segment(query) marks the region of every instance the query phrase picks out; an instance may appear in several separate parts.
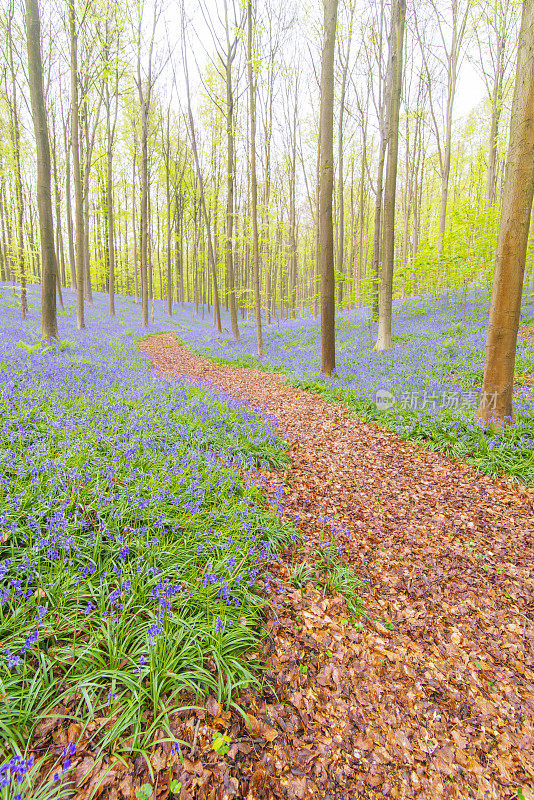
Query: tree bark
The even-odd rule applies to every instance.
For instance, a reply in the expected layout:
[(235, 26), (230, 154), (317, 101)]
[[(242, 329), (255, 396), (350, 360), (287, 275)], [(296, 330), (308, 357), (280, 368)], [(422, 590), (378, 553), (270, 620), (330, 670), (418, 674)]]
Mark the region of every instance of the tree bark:
[(380, 0), (380, 19), (378, 39), (378, 56), (379, 100), (377, 109), (379, 120), (379, 147), (377, 173), (377, 179), (374, 216), (374, 232), (371, 268), (372, 272), (372, 280), (371, 289), (372, 293), (371, 304), (371, 318), (374, 320), (378, 319), (379, 311), (379, 275), (382, 256), (382, 222), (383, 200), (383, 175), (387, 140), (387, 104), (386, 100), (387, 90), (387, 77), (385, 82), (384, 79), (382, 65), (384, 14), (384, 0)]
[(65, 199), (67, 223), (67, 236), (71, 287), (75, 292), (77, 291), (76, 270), (74, 239), (72, 214), (71, 199), (71, 150), (70, 137), (68, 133), (69, 124), (65, 122), (64, 127), (65, 170)]
[(399, 112), (402, 86), (403, 48), (406, 0), (394, 0), (392, 7), (392, 18), (388, 72), (389, 76), (387, 138), (387, 161), (384, 193), (382, 255), (382, 269), (380, 287), (380, 300), (378, 334), (375, 350), (381, 351), (391, 347), (392, 294), (395, 240), (395, 208), (398, 149)]
[(84, 313), (84, 233), (83, 198), (80, 165), (79, 120), (77, 60), (77, 39), (75, 17), (74, 0), (69, 0), (68, 10), (69, 20), (70, 56), (71, 104), (71, 147), (73, 162), (73, 174), (75, 198), (75, 255), (77, 299), (77, 326), (79, 330), (85, 328)]
[[(185, 47), (185, 12), (183, 2), (182, 3), (182, 49), (187, 99), (189, 124), (192, 148), (199, 185), (201, 205), (207, 232), (209, 261), (211, 265), (213, 285), (214, 307), (214, 318), (216, 326), (219, 332), (222, 332), (217, 274), (217, 265), (215, 259), (211, 230), (206, 207), (203, 178), (198, 155), (194, 122), (191, 105), (189, 80), (187, 60), (187, 55)], [(188, 284), (188, 299), (189, 297), (189, 282)], [(186, 274), (188, 277), (188, 270)]]
[(259, 249), (258, 230), (257, 197), (256, 154), (255, 150), (256, 144), (256, 118), (255, 95), (255, 82), (253, 65), (252, 40), (252, 0), (248, 0), (247, 4), (248, 73), (250, 105), (250, 158), (251, 180), (251, 206), (253, 237), (253, 277), (258, 358), (263, 356), (263, 348), (261, 314), (260, 281), (259, 274)]
[(172, 258), (171, 204), (170, 183), (170, 106), (167, 112), (166, 141), (164, 144), (165, 169), (166, 207), (166, 239), (167, 243), (166, 250), (167, 282), (167, 309), (169, 316), (172, 316), (173, 304)]
[(61, 283), (65, 286), (67, 286), (65, 264), (65, 258), (63, 238), (61, 222), (61, 199), (60, 188), (57, 165), (57, 155), (54, 117), (53, 120), (53, 128), (52, 145), (50, 149), (52, 162), (52, 169), (54, 185), (54, 200), (55, 222), (56, 227), (55, 232), (56, 266), (58, 278), (61, 277)]
[(58, 337), (56, 306), (56, 287), (57, 263), (54, 242), (53, 215), (51, 193), (51, 179), (49, 137), (43, 86), (43, 72), (41, 54), (40, 27), (38, 0), (26, 0), (26, 26), (28, 61), (28, 73), (32, 113), (37, 151), (37, 199), (39, 214), (42, 274), (42, 299), (41, 304), (42, 326), (42, 335), (44, 340)]
[(4, 181), (0, 186), (0, 217), (2, 225), (2, 229), (4, 244), (4, 251), (6, 262), (5, 268), (7, 281), (14, 281), (13, 244), (13, 240), (9, 215), (7, 209), (6, 194)]
[(138, 245), (136, 217), (136, 172), (137, 150), (137, 136), (135, 126), (133, 126), (134, 140), (134, 150), (132, 162), (132, 224), (133, 246), (134, 270), (136, 303), (139, 303), (140, 297), (138, 262)]
[(12, 20), (15, 8), (11, 2), (8, 14), (8, 48), (13, 97), (9, 104), (10, 112), (11, 134), (15, 159), (15, 184), (17, 232), (17, 254), (18, 268), (21, 291), (21, 311), (24, 319), (27, 315), (27, 302), (24, 245), (24, 206), (21, 165), (20, 138), (20, 124), (17, 100), (17, 83), (13, 57)]
[(140, 10), (138, 27), (137, 44), (137, 76), (136, 80), (140, 107), (141, 127), (140, 207), (140, 251), (139, 255), (140, 267), (140, 284), (142, 323), (144, 327), (148, 327), (149, 279), (152, 283), (152, 274), (149, 262), (148, 240), (149, 236), (149, 200), (148, 163), (148, 123), (152, 92), (152, 58), (157, 17), (157, 3), (155, 3), (151, 37), (147, 59), (148, 63), (148, 73), (146, 83), (143, 79), (142, 72), (141, 46), (142, 42), (142, 9)]
[(108, 77), (110, 53), (110, 40), (109, 23), (106, 18), (105, 44), (104, 49), (105, 68), (104, 91), (106, 114), (106, 191), (108, 259), (109, 281), (108, 289), (109, 305), (109, 312), (111, 316), (115, 316), (115, 242), (113, 188), (113, 150), (118, 110), (118, 70), (115, 66), (113, 93), (114, 112), (112, 120), (112, 99)]
[(225, 66), (226, 84), (226, 125), (227, 147), (227, 194), (226, 227), (225, 260), (229, 291), (229, 307), (232, 331), (234, 339), (238, 340), (240, 336), (237, 318), (235, 281), (233, 262), (233, 235), (234, 213), (234, 134), (233, 130), (234, 118), (234, 106), (232, 84), (232, 64), (233, 56), (230, 44), (228, 44), (227, 57)]
[(518, 50), (518, 57), (511, 117), (509, 144), (491, 305), (487, 338), (482, 398), (476, 417), (496, 431), (513, 422), (513, 389), (516, 348), (531, 211), (534, 193), (534, 0), (524, 0)]
[(332, 210), (333, 184), (333, 117), (334, 95), (334, 58), (338, 0), (323, 0), (324, 22), (324, 41), (322, 55), (320, 116), (319, 126), (320, 148), (319, 244), (320, 248), (321, 283), (321, 336), (322, 346), (321, 371), (329, 377), (335, 369), (335, 293), (334, 270), (334, 244)]
[(298, 96), (298, 76), (295, 79), (295, 88), (293, 104), (293, 115), (291, 127), (291, 154), (290, 171), (289, 194), (289, 248), (290, 258), (288, 282), (291, 317), (295, 319), (296, 305), (296, 282), (298, 257), (297, 248), (296, 225), (296, 148), (297, 126)]
[(495, 83), (493, 90), (491, 101), (492, 105), (491, 110), (491, 123), (488, 161), (486, 185), (486, 194), (485, 198), (487, 207), (493, 205), (495, 198), (495, 190), (498, 161), (498, 143), (499, 125), (502, 108), (503, 98), (503, 88), (505, 64), (505, 35), (503, 30), (499, 31), (497, 50), (497, 62), (495, 74)]
[[(356, 3), (352, 0), (350, 7), (350, 18), (346, 52), (343, 66), (339, 113), (338, 126), (338, 233), (337, 256), (337, 269), (341, 276), (344, 274), (344, 190), (343, 137), (345, 104), (347, 80), (353, 26), (353, 22), (355, 7)], [(340, 279), (337, 289), (337, 302), (340, 307), (343, 299), (343, 281)]]
[(1, 160), (0, 162), (0, 172), (1, 178), (0, 185), (0, 228), (2, 236), (1, 245), (1, 254), (0, 277), (0, 281), (9, 281), (10, 277), (9, 262), (8, 252), (9, 252), (4, 215), (4, 206), (3, 202), (4, 190), (4, 178), (1, 169)]

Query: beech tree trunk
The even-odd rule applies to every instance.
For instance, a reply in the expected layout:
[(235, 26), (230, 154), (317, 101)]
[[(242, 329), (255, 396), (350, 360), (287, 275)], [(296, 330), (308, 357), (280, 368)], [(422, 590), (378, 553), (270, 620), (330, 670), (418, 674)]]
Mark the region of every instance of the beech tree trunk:
[[(214, 322), (219, 332), (222, 331), (217, 273), (217, 267), (213, 245), (212, 234), (206, 206), (203, 178), (199, 160), (193, 114), (192, 115), (187, 57), (185, 38), (185, 14), (184, 5), (182, 1), (182, 50), (186, 88), (188, 113), (189, 127), (192, 148), (199, 185), (200, 199), (204, 221), (206, 226), (208, 245), (208, 254), (212, 272), (214, 307)], [(189, 293), (188, 270), (186, 269), (188, 299), (189, 301)]]
[(406, 8), (406, 0), (394, 0), (392, 7), (392, 17), (389, 52), (388, 79), (389, 88), (387, 102), (388, 106), (387, 119), (387, 159), (382, 228), (382, 266), (380, 286), (380, 299), (378, 333), (375, 350), (382, 351), (391, 347), (392, 294), (395, 240), (395, 205), (398, 153), (399, 113), (402, 85), (402, 67), (404, 31)]
[(387, 87), (383, 74), (382, 63), (384, 16), (384, 2), (381, 0), (380, 7), (380, 15), (378, 35), (378, 52), (377, 56), (379, 85), (379, 99), (377, 111), (379, 119), (379, 145), (374, 220), (373, 248), (371, 264), (372, 280), (371, 318), (375, 320), (379, 318), (379, 275), (382, 256), (382, 221), (383, 199), (383, 177), (387, 139), (387, 101), (386, 97)]
[(513, 422), (513, 387), (516, 349), (531, 211), (534, 193), (534, 0), (524, 0), (518, 48), (518, 57), (510, 127), (510, 133), (492, 297), (486, 346), (484, 376), (481, 401), (476, 416), (494, 430), (500, 430), (504, 426)]
[(226, 228), (225, 259), (229, 292), (229, 304), (232, 332), (236, 340), (240, 338), (237, 316), (235, 280), (233, 261), (233, 237), (234, 215), (234, 137), (233, 126), (234, 122), (232, 80), (232, 56), (229, 48), (227, 55), (226, 68), (226, 124), (227, 146), (227, 193)]
[[(342, 276), (344, 273), (344, 162), (343, 142), (344, 120), (346, 91), (349, 60), (352, 37), (353, 23), (355, 4), (354, 0), (351, 1), (350, 8), (350, 18), (345, 57), (343, 66), (339, 113), (338, 126), (338, 234), (337, 257), (337, 270)], [(340, 307), (343, 299), (343, 281), (340, 279), (337, 289), (337, 302)]]
[(20, 142), (20, 124), (17, 99), (17, 85), (13, 54), (12, 22), (14, 11), (14, 4), (10, 3), (8, 15), (8, 48), (12, 88), (12, 102), (9, 102), (12, 141), (15, 160), (15, 185), (16, 207), (17, 255), (17, 262), (21, 292), (21, 309), (23, 318), (27, 317), (27, 301), (24, 244), (24, 204), (22, 178)]
[(68, 121), (64, 126), (65, 173), (65, 200), (67, 223), (67, 235), (69, 259), (70, 275), (71, 288), (76, 292), (77, 287), (76, 274), (76, 266), (72, 215), (71, 200), (71, 154), (70, 137), (68, 132), (69, 126)]
[(259, 273), (259, 249), (258, 230), (257, 197), (256, 154), (255, 150), (256, 144), (256, 118), (255, 95), (255, 83), (252, 59), (252, 0), (247, 1), (247, 16), (248, 72), (250, 107), (250, 149), (251, 207), (253, 238), (253, 277), (258, 358), (263, 356), (263, 347), (261, 317), (260, 280)]
[(509, 52), (513, 43), (513, 22), (516, 12), (515, 3), (511, 0), (493, 0), (488, 6), (488, 12), (483, 17), (491, 37), (483, 50), (479, 39), (480, 63), (491, 103), (491, 121), (485, 199), (486, 207), (492, 206), (496, 201), (496, 190), (497, 176), (499, 169), (499, 150), (498, 145), (500, 121), (504, 98), (504, 87), (507, 80), (507, 66), (509, 62)]
[(296, 281), (298, 258), (297, 247), (296, 224), (296, 148), (297, 126), (298, 96), (298, 76), (295, 79), (295, 89), (293, 105), (293, 117), (291, 125), (291, 153), (289, 191), (289, 249), (290, 257), (288, 283), (291, 313), (291, 317), (295, 319), (296, 305)]
[(167, 114), (166, 139), (163, 143), (163, 149), (165, 161), (165, 178), (166, 200), (166, 241), (167, 291), (167, 309), (169, 316), (172, 316), (173, 304), (172, 258), (171, 204), (170, 185), (170, 107)]
[(58, 282), (65, 286), (67, 285), (66, 277), (64, 245), (63, 240), (61, 217), (61, 201), (60, 186), (57, 165), (57, 156), (54, 118), (52, 116), (53, 128), (52, 143), (50, 147), (50, 140), (49, 141), (51, 160), (51, 164), (54, 186), (54, 201), (55, 223), (56, 227), (55, 234), (56, 267), (58, 278)]
[(334, 58), (338, 0), (323, 0), (324, 22), (324, 41), (322, 55), (320, 117), (319, 125), (320, 153), (319, 232), (319, 241), (321, 276), (321, 338), (322, 346), (321, 371), (329, 377), (335, 369), (335, 293), (334, 270), (334, 243), (332, 209), (333, 185), (333, 117), (334, 95)]
[(501, 109), (502, 98), (501, 97), (502, 91), (501, 87), (496, 87), (495, 91), (498, 92), (498, 98), (495, 98), (492, 103), (491, 122), (488, 162), (486, 182), (486, 192), (485, 199), (487, 207), (493, 205), (495, 198), (495, 189), (497, 169), (499, 124)]
[[(115, 241), (113, 188), (113, 151), (118, 109), (119, 87), (118, 70), (115, 64), (112, 92), (110, 92), (109, 77), (107, 73), (111, 71), (110, 58), (110, 38), (109, 23), (106, 18), (106, 25), (104, 55), (105, 62), (104, 99), (106, 111), (106, 196), (107, 218), (107, 243), (109, 279), (108, 284), (109, 308), (110, 315), (115, 317)], [(117, 60), (117, 53), (112, 55)], [(112, 103), (114, 107), (112, 120)]]
[(383, 196), (384, 192), (383, 187), (383, 174), (386, 150), (386, 135), (384, 131), (381, 135), (379, 151), (377, 179), (377, 186), (375, 202), (374, 221), (374, 231), (372, 261), (372, 300), (371, 315), (373, 320), (377, 319), (379, 315), (379, 283), (380, 265), (382, 257), (382, 224)]
[(151, 36), (148, 49), (147, 60), (147, 75), (145, 79), (142, 73), (142, 24), (143, 18), (142, 9), (140, 10), (137, 35), (137, 71), (136, 80), (140, 110), (141, 124), (141, 153), (140, 176), (140, 250), (139, 254), (140, 268), (140, 286), (142, 321), (143, 327), (148, 327), (148, 305), (149, 295), (152, 296), (152, 272), (149, 260), (149, 200), (148, 155), (149, 117), (151, 103), (153, 83), (152, 67), (154, 41), (158, 10), (158, 5), (156, 1), (154, 8)]
[(142, 320), (142, 324), (148, 328), (148, 149), (147, 138), (148, 140), (147, 122), (148, 110), (143, 97), (140, 97), (142, 122), (141, 141), (140, 198), (140, 285)]
[(136, 200), (137, 196), (136, 177), (137, 147), (137, 137), (135, 125), (133, 126), (134, 142), (134, 149), (132, 163), (132, 221), (133, 243), (134, 268), (136, 303), (139, 303), (140, 297), (138, 262), (138, 236), (136, 220)]
[(28, 61), (28, 74), (32, 112), (37, 152), (37, 200), (38, 206), (41, 248), (42, 290), (41, 312), (42, 318), (42, 335), (45, 340), (58, 337), (56, 306), (56, 287), (57, 265), (54, 241), (53, 216), (51, 193), (51, 177), (49, 139), (43, 85), (43, 72), (41, 55), (40, 24), (38, 0), (26, 0), (26, 26)]
[(69, 18), (70, 49), (71, 111), (71, 147), (73, 163), (73, 175), (75, 199), (75, 254), (77, 301), (77, 326), (79, 330), (85, 328), (84, 313), (84, 229), (82, 184), (80, 166), (79, 119), (77, 66), (77, 39), (75, 17), (74, 0), (69, 0), (68, 10)]
[(0, 173), (1, 177), (0, 186), (0, 228), (2, 236), (1, 247), (1, 256), (2, 256), (0, 272), (0, 280), (5, 281), (10, 281), (9, 256), (9, 246), (4, 215), (4, 204), (3, 200), (4, 196), (4, 179), (1, 168), (1, 159), (0, 161)]

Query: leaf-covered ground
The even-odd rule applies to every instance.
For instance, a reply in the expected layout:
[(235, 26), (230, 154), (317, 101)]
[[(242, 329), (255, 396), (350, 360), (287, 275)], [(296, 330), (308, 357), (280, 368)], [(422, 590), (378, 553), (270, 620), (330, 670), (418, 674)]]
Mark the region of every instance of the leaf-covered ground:
[[(226, 324), (222, 333), (204, 329), (192, 320), (178, 327), (179, 338), (198, 354), (223, 363), (281, 373), (289, 384), (319, 393), (326, 400), (341, 401), (351, 406), (362, 417), (397, 433), (401, 438), (420, 442), (437, 451), (470, 464), (478, 470), (494, 475), (510, 474), (533, 486), (534, 409), (532, 387), (534, 368), (534, 348), (531, 334), (534, 311), (532, 294), (524, 291), (515, 370), (514, 414), (516, 423), (499, 434), (493, 434), (475, 421), (476, 411), (480, 404), (489, 303), (488, 290), (471, 286), (467, 292), (450, 292), (395, 301), (393, 311), (393, 347), (383, 352), (374, 352), (378, 324), (370, 320), (368, 308), (355, 308), (336, 314), (336, 373), (328, 378), (318, 372), (321, 360), (320, 321), (310, 315), (294, 319), (275, 320), (263, 328), (264, 356), (258, 360), (254, 325), (250, 322), (241, 323), (241, 338), (234, 341)], [(384, 401), (376, 406), (377, 392)], [(492, 406), (493, 397), (485, 399)]]
[[(182, 784), (181, 800), (194, 797), (303, 798), (530, 798), (534, 781), (534, 573), (533, 568), (534, 490), (474, 473), (470, 467), (451, 463), (436, 453), (421, 450), (370, 423), (359, 421), (343, 407), (282, 383), (275, 375), (219, 366), (195, 356), (168, 334), (149, 338), (141, 346), (160, 372), (208, 382), (278, 420), (291, 445), (291, 465), (283, 472), (258, 474), (256, 478), (279, 513), (299, 526), (304, 537), (304, 551), (279, 563), (271, 592), (274, 607), (268, 626), (272, 635), (265, 649), (268, 680), (262, 696), (244, 695), (251, 716), (252, 732), (215, 708), (188, 723), (203, 743), (217, 730), (228, 734), (232, 745), (215, 770), (199, 753), (172, 768)], [(360, 594), (365, 614), (352, 617), (340, 593), (328, 581), (316, 555), (329, 551), (327, 542), (344, 552), (354, 572), (365, 582)]]

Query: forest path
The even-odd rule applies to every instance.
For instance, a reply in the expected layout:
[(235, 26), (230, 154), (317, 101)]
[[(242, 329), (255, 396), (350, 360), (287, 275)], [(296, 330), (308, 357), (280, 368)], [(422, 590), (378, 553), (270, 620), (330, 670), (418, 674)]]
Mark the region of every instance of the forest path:
[(361, 628), (346, 623), (347, 612), (339, 595), (325, 596), (310, 582), (301, 593), (289, 585), (289, 564), (280, 564), (279, 577), (287, 583), (286, 591), (272, 594), (280, 609), (268, 623), (273, 636), (266, 659), (277, 696), (267, 694), (261, 708), (263, 719), (280, 733), (257, 754), (252, 776), (236, 773), (242, 797), (327, 798), (515, 798), (519, 787), (534, 786), (534, 537), (534, 491), (474, 473), (472, 469), (416, 447), (393, 434), (358, 419), (341, 405), (326, 403), (318, 396), (288, 386), (273, 374), (220, 366), (192, 354), (167, 333), (144, 340), (140, 346), (160, 373), (206, 381), (280, 421), (280, 432), (292, 441), (290, 466), (283, 474), (270, 473), (264, 491), (272, 494), (283, 481), (288, 485), (284, 517), (301, 516), (298, 525), (308, 538), (304, 548), (310, 552), (320, 539), (332, 537), (323, 530), (325, 514), (337, 528), (337, 543), (348, 547), (352, 569), (367, 582), (361, 598), (370, 615)]

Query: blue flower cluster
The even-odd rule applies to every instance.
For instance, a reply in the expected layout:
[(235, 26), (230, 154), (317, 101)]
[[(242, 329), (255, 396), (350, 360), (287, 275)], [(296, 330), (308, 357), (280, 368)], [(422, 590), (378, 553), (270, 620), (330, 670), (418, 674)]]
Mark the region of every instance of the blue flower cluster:
[[(88, 309), (86, 331), (75, 330), (74, 293), (66, 291), (66, 310), (60, 314), (61, 344), (44, 347), (39, 341), (38, 288), (29, 287), (30, 315), (22, 322), (9, 286), (0, 285), (0, 687), (5, 696), (0, 705), (0, 751), (25, 746), (41, 716), (69, 696), (81, 718), (112, 712), (121, 718), (116, 730), (127, 730), (149, 710), (156, 718), (165, 702), (175, 707), (181, 692), (216, 692), (233, 670), (243, 679), (244, 652), (256, 643), (263, 589), (258, 580), (283, 532), (276, 516), (263, 508), (257, 491), (242, 479), (246, 470), (284, 458), (285, 446), (272, 426), (244, 404), (185, 378), (173, 381), (157, 377), (137, 351), (134, 338), (143, 334), (138, 306), (119, 298), (117, 320), (107, 318), (104, 297), (95, 294), (95, 306)], [(170, 321), (162, 317), (153, 330), (169, 329)], [(246, 626), (231, 624), (245, 618)]]
[[(515, 424), (503, 435), (493, 437), (475, 421), (476, 410), (480, 404), (489, 303), (488, 290), (471, 286), (468, 290), (395, 301), (393, 311), (393, 348), (383, 352), (374, 352), (378, 326), (369, 317), (368, 309), (353, 309), (336, 315), (336, 373), (328, 379), (319, 374), (321, 357), (320, 322), (311, 316), (276, 321), (264, 330), (264, 366), (283, 372), (292, 383), (319, 391), (329, 398), (346, 400), (368, 418), (378, 421), (405, 438), (426, 441), (449, 455), (458, 456), (489, 472), (510, 472), (534, 483), (534, 469), (531, 462), (534, 437), (534, 402), (532, 390), (534, 371), (533, 335), (519, 336), (515, 372), (525, 378), (518, 380), (514, 395)], [(252, 366), (257, 363), (255, 331), (252, 322), (241, 325), (241, 339), (235, 342), (227, 329), (221, 334), (203, 331), (194, 325), (178, 333), (195, 351), (209, 356)], [(526, 331), (534, 329), (534, 307), (532, 294), (526, 289), (523, 301), (521, 319)], [(376, 399), (379, 392), (385, 392), (392, 403), (386, 410), (377, 410)]]
[(34, 761), (33, 756), (25, 759), (18, 755), (14, 755), (6, 762), (0, 765), (0, 790), (9, 787), (15, 792), (12, 795), (12, 800), (21, 800), (22, 794), (18, 788), (23, 784), (25, 777), (33, 765)]

